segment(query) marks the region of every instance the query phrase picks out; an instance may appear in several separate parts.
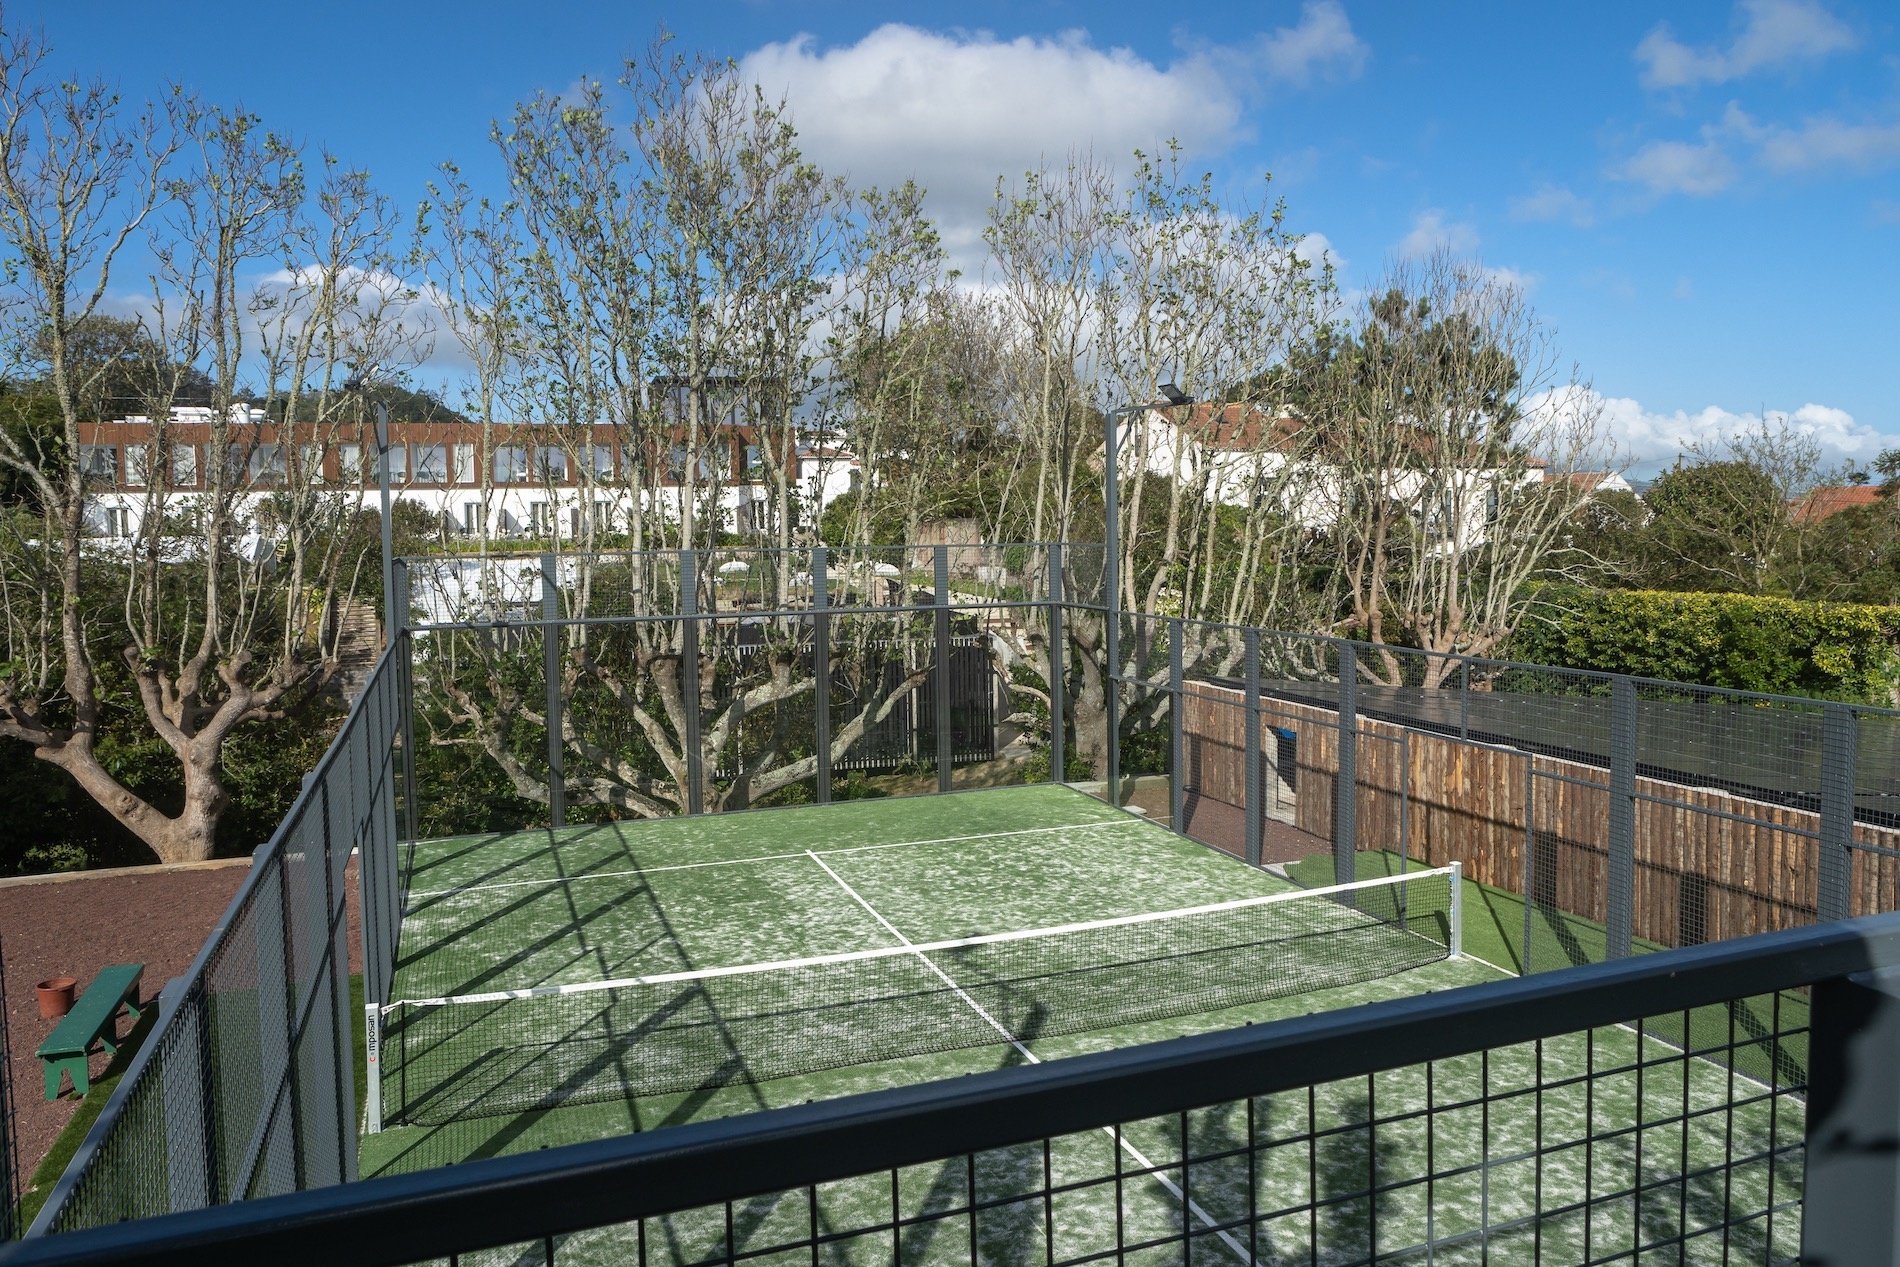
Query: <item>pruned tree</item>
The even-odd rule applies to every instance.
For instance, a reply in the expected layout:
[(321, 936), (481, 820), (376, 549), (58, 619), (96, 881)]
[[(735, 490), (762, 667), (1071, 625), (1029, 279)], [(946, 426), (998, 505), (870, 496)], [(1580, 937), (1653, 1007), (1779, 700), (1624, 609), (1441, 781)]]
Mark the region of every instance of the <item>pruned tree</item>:
[(1447, 655), (1487, 656), (1499, 650), (1527, 608), (1530, 580), (1560, 574), (1584, 561), (1565, 552), (1566, 538), (1584, 492), (1563, 477), (1569, 471), (1604, 468), (1608, 459), (1596, 396), (1559, 363), (1552, 337), (1511, 280), (1443, 252), (1394, 265), (1305, 391), (1316, 426), (1302, 458), (1307, 480), (1300, 492), (1339, 561), (1325, 581), (1337, 631), (1380, 644), (1419, 648), (1429, 654), (1414, 673), (1389, 649), (1377, 652), (1365, 670), (1386, 683), (1416, 678), (1433, 687), (1456, 667)]
[[(487, 208), (445, 184), (430, 215), (461, 224), (440, 230), (438, 262), (460, 278), (443, 286), (472, 300), (456, 323), (485, 355), (491, 339), (495, 400), (535, 411), (551, 462), (578, 467), (583, 504), (610, 493), (628, 550), (600, 552), (604, 516), (582, 515), (578, 533), (546, 525), (564, 616), (670, 614), (689, 585), (702, 612), (720, 603), (722, 565), (739, 568), (770, 607), (786, 607), (794, 576), (769, 553), (720, 553), (728, 534), (749, 528), (754, 543), (782, 551), (793, 543), (800, 444), (797, 424), (820, 352), (816, 332), (838, 299), (826, 276), (857, 229), (841, 184), (804, 161), (782, 104), (766, 98), (730, 64), (678, 56), (663, 41), (628, 67), (615, 89), (584, 83), (561, 99), (535, 97), (494, 134), (513, 192), (507, 208)], [(739, 804), (813, 777), (811, 622), (782, 618), (769, 623), (653, 621), (600, 630), (576, 623), (559, 631), (561, 795), (578, 812), (675, 813), (688, 804)], [(493, 639), (432, 635), (426, 684), (436, 694), (434, 742), (481, 752), (526, 801), (553, 801), (555, 773), (544, 748), (523, 737), (550, 723), (544, 696), (511, 676), (520, 648)], [(880, 679), (832, 734), (837, 758), (922, 680), (917, 671)], [(767, 489), (738, 519), (730, 492), (742, 473)], [(838, 622), (833, 637), (887, 640), (861, 623)], [(596, 440), (604, 426), (616, 436), (617, 459), (601, 462)], [(511, 258), (486, 243), (519, 243)]]
[[(320, 612), (351, 572), (340, 500), (301, 478), (301, 457), (336, 411), (335, 371), (344, 364), (386, 363), (403, 340), (366, 292), (389, 221), (365, 229), (365, 209), (376, 201), (359, 177), (334, 172), (318, 193), (319, 213), (307, 220), (301, 156), (249, 115), (209, 110), (176, 93), (155, 111), (131, 112), (105, 86), (51, 78), (35, 37), (0, 33), (0, 240), (9, 254), (7, 347), (58, 409), (60, 444), (47, 447), (0, 439), (0, 461), (35, 489), (40, 513), (5, 543), (7, 666), (0, 678), (0, 730), (67, 774), (166, 863), (210, 856), (229, 797), (223, 775), (224, 745), (246, 725), (270, 718), (325, 679), (336, 663)], [(131, 547), (109, 553), (88, 539), (87, 522), (98, 488), (79, 460), (81, 428), (129, 387), (156, 425), (150, 446), (132, 462), (146, 489)], [(178, 807), (145, 800), (100, 759), (100, 741), (114, 727), (159, 743), (177, 766)], [(152, 262), (149, 300), (117, 355), (98, 355), (102, 303), (126, 249), (143, 234)], [(170, 472), (172, 407), (186, 399), (202, 407), (203, 490), (177, 494)], [(255, 371), (278, 412), (267, 424), (241, 384)], [(289, 283), (249, 288), (240, 275), (258, 265), (286, 271)]]

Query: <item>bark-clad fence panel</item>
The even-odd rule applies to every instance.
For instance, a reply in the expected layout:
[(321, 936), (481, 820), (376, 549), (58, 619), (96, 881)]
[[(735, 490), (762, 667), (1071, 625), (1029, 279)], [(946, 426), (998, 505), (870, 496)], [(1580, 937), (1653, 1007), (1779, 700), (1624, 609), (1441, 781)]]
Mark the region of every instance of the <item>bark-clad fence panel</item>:
[[(1524, 893), (1527, 875), (1535, 901), (1600, 922), (1608, 915), (1610, 772), (1596, 766), (1360, 717), (1357, 732), (1357, 848), (1399, 850), (1427, 867), (1461, 860), (1468, 878), (1512, 892)], [(1816, 914), (1820, 818), (1816, 812), (1649, 777), (1636, 778), (1633, 931), (1635, 937), (1669, 947), (1811, 924)], [(1309, 704), (1271, 698), (1262, 701), (1267, 760), (1291, 763), (1268, 774), (1292, 786), (1292, 825), (1325, 839), (1332, 836), (1338, 763), (1338, 714)], [(1205, 797), (1244, 804), (1244, 691), (1203, 682), (1184, 683), (1183, 736), (1189, 786)], [(1856, 915), (1894, 910), (1900, 903), (1900, 830), (1856, 822), (1850, 866), (1850, 912)], [(1292, 742), (1274, 745), (1272, 727), (1292, 733)]]

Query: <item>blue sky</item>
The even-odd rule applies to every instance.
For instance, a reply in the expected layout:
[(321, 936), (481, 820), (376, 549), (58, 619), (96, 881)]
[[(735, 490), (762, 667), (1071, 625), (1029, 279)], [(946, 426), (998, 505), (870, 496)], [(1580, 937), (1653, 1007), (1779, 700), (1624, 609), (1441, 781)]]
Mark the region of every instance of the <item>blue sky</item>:
[(137, 98), (177, 81), (213, 102), (245, 105), (278, 129), (366, 168), (403, 204), (418, 201), (434, 164), (453, 158), (479, 180), (491, 178), (487, 123), (539, 88), (558, 93), (582, 77), (609, 78), (665, 24), (687, 47), (738, 59), (789, 103), (811, 157), (864, 183), (920, 178), (951, 240), (976, 264), (976, 232), (995, 177), (1080, 149), (1112, 157), (1175, 135), (1233, 198), (1259, 194), (1267, 170), (1296, 230), (1324, 237), (1348, 285), (1367, 285), (1391, 258), (1443, 243), (1523, 279), (1537, 310), (1606, 401), (1607, 417), (1642, 472), (1767, 410), (1813, 430), (1830, 459), (1866, 461), (1900, 435), (1900, 9), (1887, 0), (1758, 0), (1580, 7), (1513, 3), (1404, 4), (1343, 0), (1174, 6), (1041, 2), (930, 7), (817, 0), (662, 7), (601, 3), (178, 4), (15, 0), (5, 20), (44, 27), (60, 66), (103, 75)]

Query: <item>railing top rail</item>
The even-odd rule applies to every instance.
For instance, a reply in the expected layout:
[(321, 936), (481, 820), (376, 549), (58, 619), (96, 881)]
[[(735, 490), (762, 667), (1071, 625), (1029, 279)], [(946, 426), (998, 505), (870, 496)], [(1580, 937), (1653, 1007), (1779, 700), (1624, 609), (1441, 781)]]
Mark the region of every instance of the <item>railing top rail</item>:
[(1644, 956), (1051, 1062), (678, 1127), (42, 1238), (0, 1253), (6, 1267), (113, 1262), (129, 1267), (198, 1264), (210, 1256), (285, 1263), (328, 1263), (342, 1243), (364, 1264), (416, 1261), (981, 1151), (1184, 1110), (1786, 989), (1900, 963), (1900, 915), (1882, 915)]

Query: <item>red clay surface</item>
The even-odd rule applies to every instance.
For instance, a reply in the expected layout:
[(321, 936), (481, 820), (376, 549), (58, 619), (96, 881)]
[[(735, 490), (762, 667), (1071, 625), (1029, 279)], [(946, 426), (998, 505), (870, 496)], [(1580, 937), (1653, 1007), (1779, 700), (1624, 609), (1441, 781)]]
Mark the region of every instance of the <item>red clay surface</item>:
[[(42, 1067), (33, 1052), (57, 1022), (40, 1020), (35, 987), (38, 981), (59, 975), (74, 976), (82, 989), (100, 969), (115, 963), (143, 962), (142, 991), (148, 1001), (189, 966), (249, 871), (248, 859), (221, 865), (173, 869), (131, 868), (0, 884), (0, 949), (4, 950), (5, 1010), (22, 1185), (78, 1106), (70, 1090), (58, 1101), (45, 1100)], [(353, 860), (348, 877), (352, 971), (359, 959)], [(108, 1057), (95, 1054), (90, 1069), (95, 1078), (106, 1068)]]

